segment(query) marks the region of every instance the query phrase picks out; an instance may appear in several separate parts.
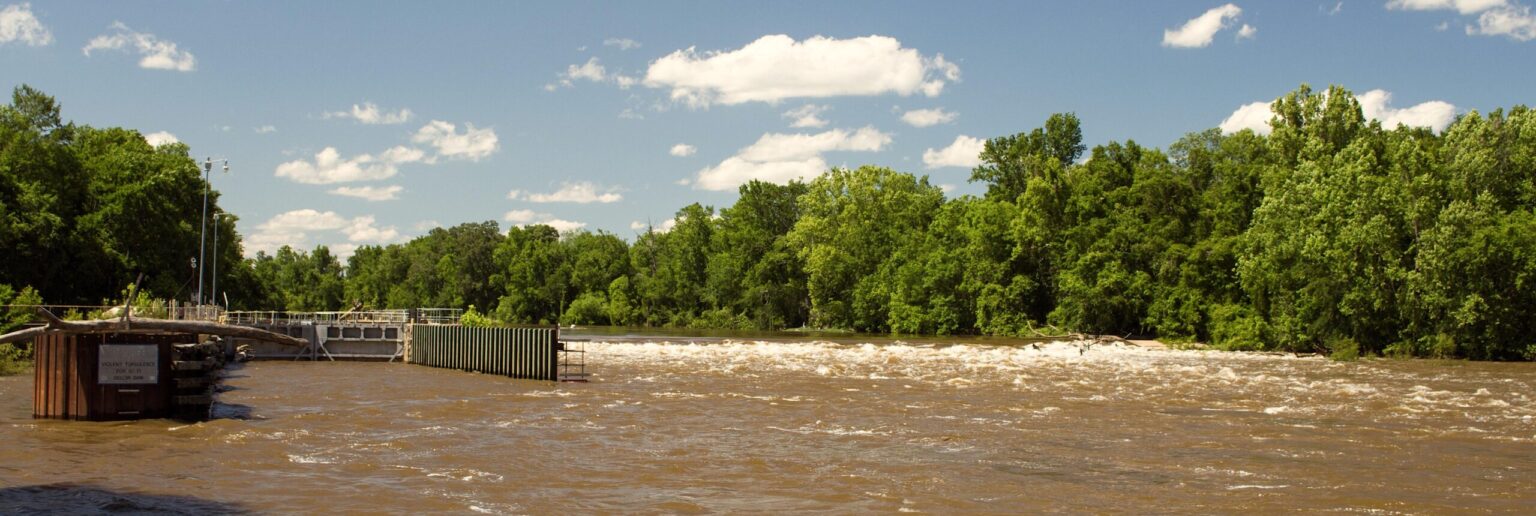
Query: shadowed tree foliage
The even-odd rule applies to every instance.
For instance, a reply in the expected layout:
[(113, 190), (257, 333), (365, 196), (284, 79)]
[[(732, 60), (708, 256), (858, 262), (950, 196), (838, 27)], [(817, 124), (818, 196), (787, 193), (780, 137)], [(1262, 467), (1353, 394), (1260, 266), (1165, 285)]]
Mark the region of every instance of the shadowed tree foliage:
[[(232, 216), (217, 219), (222, 286), (237, 307), (335, 311), (358, 301), (372, 308), (470, 307), (503, 322), (775, 329), (809, 327), (909, 334), (1039, 335), (1077, 331), (1203, 341), (1227, 349), (1317, 351), (1343, 358), (1375, 354), (1508, 360), (1536, 358), (1536, 115), (1526, 107), (1463, 114), (1446, 130), (1384, 126), (1365, 117), (1353, 94), (1337, 86), (1318, 92), (1305, 85), (1273, 102), (1269, 134), (1209, 130), (1188, 134), (1163, 150), (1128, 141), (1086, 146), (1075, 114), (1052, 114), (1040, 128), (988, 140), (969, 179), (986, 185), (986, 195), (948, 198), (926, 178), (881, 167), (835, 168), (805, 183), (747, 182), (730, 206), (686, 205), (667, 226), (648, 228), (630, 241), (604, 232), (560, 232), (546, 225), (500, 229), (494, 221), (437, 229), (406, 243), (358, 248), (343, 267), (327, 247), (259, 253), (243, 262)], [(0, 296), (90, 303), (115, 295), (139, 271), (156, 294), (187, 297), (203, 181), (183, 144), (151, 148), (134, 130), (89, 128), (63, 122), (54, 99), (22, 86), (0, 113), (0, 243), (12, 256), (0, 264)]]
[[(188, 300), (196, 288), (196, 272), (189, 261), (198, 254), (202, 201), (207, 184), (185, 145), (178, 143), (152, 147), (134, 129), (85, 127), (64, 121), (57, 101), (25, 84), (14, 89), (10, 104), (0, 107), (0, 245), (8, 254), (0, 263), (0, 284), (33, 287), (52, 304), (98, 304), (115, 297), (142, 272), (146, 277), (141, 289), (159, 296)], [(240, 271), (241, 242), (230, 218), (208, 226), (219, 233), (221, 248), (213, 256), (221, 270)], [(208, 194), (210, 221), (220, 212), (218, 191)]]

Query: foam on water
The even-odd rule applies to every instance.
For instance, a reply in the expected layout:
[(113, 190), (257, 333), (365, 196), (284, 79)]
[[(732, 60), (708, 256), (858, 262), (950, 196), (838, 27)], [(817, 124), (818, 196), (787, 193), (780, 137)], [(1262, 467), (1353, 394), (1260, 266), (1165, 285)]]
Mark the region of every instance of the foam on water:
[(90, 481), (106, 488), (182, 492), (191, 487), (260, 512), (563, 513), (791, 512), (796, 513), (969, 513), (1274, 512), (1524, 513), (1536, 497), (1536, 466), (1529, 452), (1536, 436), (1536, 369), (1527, 364), (1370, 360), (1347, 363), (1279, 355), (1167, 350), (1067, 342), (1033, 345), (852, 344), (737, 341), (707, 344), (591, 343), (586, 347), (591, 383), (555, 384), (392, 364), (255, 362), (221, 399), (251, 408), (251, 418), (185, 426), (177, 423), (79, 424), (30, 420), (30, 379), (0, 379), (0, 405), (19, 415), (1, 423), (0, 485)]
[[(1393, 369), (1391, 362), (1336, 363), (1316, 356), (1300, 357), (1280, 354), (1148, 349), (1129, 345), (1066, 341), (1027, 345), (867, 343), (727, 341), (710, 344), (662, 342), (592, 342), (587, 348), (596, 361), (648, 373), (646, 378), (626, 381), (674, 382), (679, 378), (708, 374), (743, 380), (772, 377), (866, 382), (840, 388), (852, 395), (886, 388), (924, 386), (959, 391), (1003, 388), (1025, 393), (1068, 393), (1061, 398), (1078, 403), (1121, 403), (1182, 397), (1241, 396), (1206, 408), (1272, 416), (1303, 417), (1358, 417), (1363, 413), (1404, 420), (1451, 416), (1476, 424), (1490, 418), (1527, 426), (1536, 410), (1520, 389), (1489, 389), (1486, 384), (1458, 388), (1450, 386), (1467, 382), (1468, 378), (1443, 373), (1427, 376)], [(722, 396), (718, 393), (660, 390), (650, 395), (659, 398), (702, 398)], [(1034, 408), (1034, 416), (1050, 416), (1050, 411)]]

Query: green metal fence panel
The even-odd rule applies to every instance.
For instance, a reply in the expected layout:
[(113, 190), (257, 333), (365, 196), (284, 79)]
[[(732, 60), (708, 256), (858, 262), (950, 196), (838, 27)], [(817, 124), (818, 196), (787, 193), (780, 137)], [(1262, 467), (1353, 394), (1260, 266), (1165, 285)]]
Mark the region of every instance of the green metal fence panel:
[(442, 325), (413, 325), (411, 329), (411, 361), (416, 364), (507, 376), (514, 378), (554, 381), (558, 379), (556, 344), (558, 340), (558, 329), (553, 327), (496, 328), (476, 328)]

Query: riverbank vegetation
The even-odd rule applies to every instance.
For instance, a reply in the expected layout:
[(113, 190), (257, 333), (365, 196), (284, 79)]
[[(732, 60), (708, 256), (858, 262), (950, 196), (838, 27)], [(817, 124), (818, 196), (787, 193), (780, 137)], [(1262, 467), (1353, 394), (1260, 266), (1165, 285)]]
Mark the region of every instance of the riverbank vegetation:
[[(719, 209), (694, 203), (680, 209), (669, 226), (649, 229), (630, 241), (602, 231), (565, 233), (540, 225), (501, 230), (494, 221), (439, 228), (403, 244), (361, 247), (344, 264), (325, 247), (260, 253), (242, 263), (232, 244), (226, 284), (236, 309), (336, 310), (358, 301), (368, 307), (480, 307), (477, 321), (747, 328), (817, 327), (908, 334), (1032, 335), (1058, 328), (1097, 334), (1135, 334), (1207, 342), (1221, 348), (1507, 360), (1536, 359), (1536, 112), (1524, 107), (1463, 115), (1442, 133), (1367, 121), (1349, 91), (1302, 87), (1275, 101), (1270, 134), (1208, 130), (1189, 134), (1162, 151), (1125, 140), (1086, 148), (1075, 115), (1053, 114), (1041, 128), (988, 141), (970, 180), (987, 185), (986, 195), (949, 198), (926, 178), (875, 166), (833, 170), (807, 182), (745, 184), (736, 203)], [(100, 289), (125, 285), (134, 271), (163, 275), (148, 288), (157, 293), (183, 292), (186, 249), (196, 249), (198, 170), (181, 145), (149, 148), (133, 130), (76, 128), (58, 151), (45, 142), (64, 127), (54, 118), (28, 122), (29, 101), (19, 89), (0, 139), (0, 205), (6, 226), (0, 244), (29, 258), (0, 264), (0, 284), (29, 285), (63, 300), (101, 299)], [(57, 183), (59, 163), (79, 167), (78, 190)], [(118, 167), (166, 174), (154, 189)], [(236, 243), (232, 219), (219, 238)], [(154, 195), (168, 184), (176, 194)]]

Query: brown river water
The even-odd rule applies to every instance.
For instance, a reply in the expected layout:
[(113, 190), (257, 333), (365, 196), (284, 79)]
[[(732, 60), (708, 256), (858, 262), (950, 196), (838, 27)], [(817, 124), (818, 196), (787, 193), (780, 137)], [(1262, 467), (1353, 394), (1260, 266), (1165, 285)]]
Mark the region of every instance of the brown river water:
[(1124, 346), (1030, 345), (712, 341), (702, 344), (638, 340), (589, 343), (590, 383), (545, 383), (400, 364), (257, 362), (229, 371), (214, 421), (192, 424), (161, 420), (113, 424), (31, 420), (30, 375), (0, 378), (0, 512), (496, 513), (899, 512), (931, 513), (1164, 512), (1536, 513), (1536, 364), (1372, 360), (1353, 363), (1256, 354), (1152, 350)]

